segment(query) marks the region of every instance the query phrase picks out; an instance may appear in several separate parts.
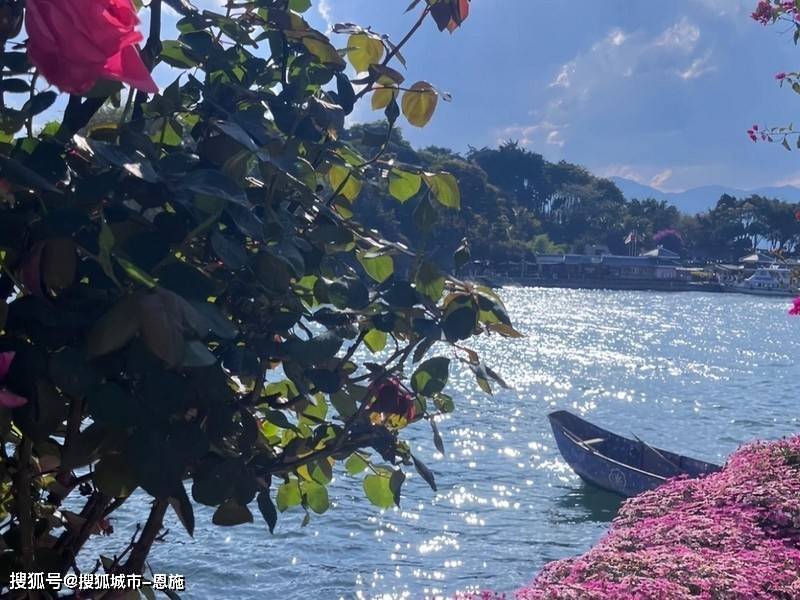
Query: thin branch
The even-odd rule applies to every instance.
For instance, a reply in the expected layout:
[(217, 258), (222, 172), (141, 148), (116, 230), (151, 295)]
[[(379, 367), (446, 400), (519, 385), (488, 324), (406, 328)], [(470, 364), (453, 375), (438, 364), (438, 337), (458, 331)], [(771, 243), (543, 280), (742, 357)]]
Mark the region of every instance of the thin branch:
[(34, 562), (33, 506), (31, 492), (31, 463), (33, 443), (31, 438), (25, 435), (20, 446), (18, 471), (15, 484), (17, 491), (16, 505), (21, 539), (23, 569), (27, 572), (32, 571)]
[(167, 499), (156, 499), (153, 503), (147, 520), (141, 535), (134, 545), (130, 555), (124, 566), (123, 570), (128, 573), (141, 573), (148, 555), (160, 532), (167, 509), (169, 505)]
[[(419, 29), (422, 25), (430, 12), (430, 8), (428, 5), (422, 12), (416, 23), (414, 25), (399, 43), (388, 52), (382, 64), (385, 66), (394, 58)], [(372, 90), (378, 78), (377, 76), (370, 76), (370, 82), (355, 96), (357, 101)]]

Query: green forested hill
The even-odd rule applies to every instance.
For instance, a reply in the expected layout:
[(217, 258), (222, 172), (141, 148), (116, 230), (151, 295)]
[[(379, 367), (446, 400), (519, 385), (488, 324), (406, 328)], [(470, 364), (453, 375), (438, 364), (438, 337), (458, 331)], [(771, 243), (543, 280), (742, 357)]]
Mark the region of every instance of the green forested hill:
[[(554, 163), (510, 140), (496, 148), (473, 148), (465, 155), (440, 147), (413, 149), (398, 130), (393, 132), (387, 153), (400, 165), (407, 164), (431, 170), (446, 170), (457, 176), (461, 189), (461, 211), (455, 211), (427, 201), (421, 194), (401, 204), (379, 187), (368, 190), (357, 202), (353, 211), (358, 221), (433, 252), (443, 266), (452, 266), (452, 254), (466, 238), (473, 259), (499, 262), (524, 259), (533, 261), (537, 253), (582, 252), (590, 245), (607, 246), (612, 253), (628, 254), (630, 248), (624, 242), (635, 231), (638, 249), (648, 249), (661, 244), (691, 259), (732, 260), (756, 246), (790, 255), (800, 250), (800, 223), (795, 216), (800, 206), (756, 196), (739, 199), (724, 195), (710, 212), (692, 216), (684, 215), (664, 201), (645, 198), (627, 201), (613, 182), (596, 176), (580, 166), (563, 161)], [(386, 124), (380, 123), (354, 125), (346, 135), (365, 155), (376, 152), (372, 146), (386, 140)], [(437, 224), (435, 237), (429, 237), (414, 225), (435, 217)]]

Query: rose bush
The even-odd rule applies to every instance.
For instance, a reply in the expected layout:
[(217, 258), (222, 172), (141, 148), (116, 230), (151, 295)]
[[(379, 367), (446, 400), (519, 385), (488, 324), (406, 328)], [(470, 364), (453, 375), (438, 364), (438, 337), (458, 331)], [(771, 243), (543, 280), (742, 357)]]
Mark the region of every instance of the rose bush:
[[(129, 0), (27, 1), (27, 42), (15, 38), (24, 3), (0, 1), (5, 48), (0, 58), (0, 487), (0, 592), (6, 592), (14, 572), (66, 573), (89, 563), (109, 574), (142, 573), (169, 509), (193, 535), (196, 504), (212, 507), (214, 525), (233, 526), (253, 521), (255, 510), (273, 532), (280, 513), (296, 514), (295, 527), (330, 509), (328, 487), (337, 473), (359, 478), (368, 501), (383, 509), (399, 504), (409, 468), (435, 490), (435, 475), (404, 440), (405, 427), (427, 425), (440, 452), (445, 448), (435, 420), (456, 407), (446, 392), (452, 362), (463, 362), (486, 392), (503, 381), (468, 345), (474, 335), (518, 336), (498, 295), (445, 273), (470, 258), (461, 248), (446, 265), (432, 233), (441, 217), (460, 208), (461, 194), (455, 176), (404, 162), (388, 148), (401, 120), (419, 128), (431, 121), (444, 94), (427, 81), (405, 83), (403, 49), (421, 27), (434, 22), (452, 30), (468, 16), (464, 0), (417, 0), (413, 25), (400, 41), (351, 23), (333, 26), (333, 40), (302, 17), (313, 6), (309, 0), (251, 0), (201, 12), (184, 0), (150, 0), (148, 38), (139, 56), (137, 22)], [(438, 262), (352, 220), (354, 205), (365, 190), (374, 198), (407, 204)], [(114, 531), (115, 512), (135, 492), (153, 499), (139, 530), (126, 533), (118, 553), (89, 560), (80, 557), (90, 536)], [(386, 122), (357, 144), (347, 141), (344, 120), (366, 98)], [(47, 83), (72, 93), (58, 122), (43, 123), (58, 95)], [(157, 93), (147, 72), (161, 63), (171, 80)], [(166, 5), (179, 12), (177, 28), (164, 28), (160, 18)], [(113, 120), (94, 118), (100, 109), (114, 111)]]

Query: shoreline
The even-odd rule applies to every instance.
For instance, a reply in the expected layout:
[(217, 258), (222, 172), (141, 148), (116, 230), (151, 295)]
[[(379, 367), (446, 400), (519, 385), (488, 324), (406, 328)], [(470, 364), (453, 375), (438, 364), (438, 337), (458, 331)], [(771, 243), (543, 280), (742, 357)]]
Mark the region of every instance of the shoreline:
[(485, 278), (477, 277), (476, 282), (495, 288), (508, 286), (513, 287), (530, 287), (599, 290), (622, 291), (688, 292), (698, 292), (745, 295), (757, 297), (792, 298), (796, 295), (790, 292), (753, 294), (727, 289), (722, 284), (709, 282), (703, 283), (669, 280), (620, 280), (598, 279), (555, 279), (523, 278)]

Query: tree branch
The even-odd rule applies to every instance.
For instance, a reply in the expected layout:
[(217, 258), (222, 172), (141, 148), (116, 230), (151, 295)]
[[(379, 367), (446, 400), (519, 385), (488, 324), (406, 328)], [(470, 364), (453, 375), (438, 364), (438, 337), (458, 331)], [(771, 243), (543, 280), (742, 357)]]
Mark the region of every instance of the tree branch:
[(125, 572), (138, 574), (142, 572), (147, 557), (161, 529), (166, 512), (169, 505), (167, 499), (156, 499), (153, 503), (146, 523), (141, 535), (133, 547), (130, 555), (123, 568)]
[(32, 439), (25, 435), (20, 447), (18, 469), (16, 480), (17, 495), (16, 499), (21, 541), (23, 568), (26, 572), (32, 572), (34, 563), (34, 541), (31, 487), (31, 475)]
[[(393, 59), (420, 28), (430, 12), (430, 8), (428, 5), (422, 12), (419, 18), (415, 24), (398, 44), (389, 51), (382, 64), (385, 66)], [(377, 80), (377, 76), (370, 76), (370, 82), (356, 95), (355, 100), (357, 101), (372, 90)]]

